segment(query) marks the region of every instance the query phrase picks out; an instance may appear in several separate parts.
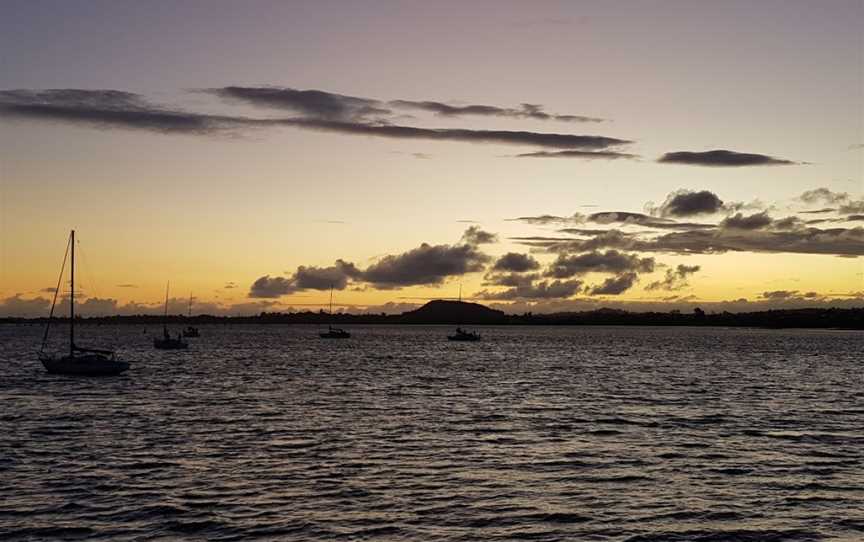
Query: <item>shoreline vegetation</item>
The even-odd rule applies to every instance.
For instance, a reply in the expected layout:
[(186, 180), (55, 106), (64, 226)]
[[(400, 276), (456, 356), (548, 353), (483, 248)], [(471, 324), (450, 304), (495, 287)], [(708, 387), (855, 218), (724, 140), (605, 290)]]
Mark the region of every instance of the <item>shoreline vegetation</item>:
[[(515, 325), (519, 326), (546, 325), (694, 326), (771, 328), (807, 328), (864, 330), (864, 307), (847, 309), (825, 308), (784, 309), (737, 313), (725, 312), (708, 313), (697, 308), (692, 312), (634, 312), (604, 308), (590, 311), (535, 314), (530, 312), (519, 314), (510, 314), (474, 303), (453, 301), (434, 300), (415, 310), (399, 314), (361, 314), (339, 313), (330, 314), (325, 311), (307, 311), (290, 313), (264, 312), (254, 316), (169, 315), (167, 322), (175, 324), (271, 324), (396, 325), (405, 324), (412, 325)], [(163, 315), (116, 315), (106, 316), (76, 317), (76, 322), (95, 324), (161, 325), (164, 320)], [(32, 318), (2, 317), (0, 324), (41, 324), (47, 321), (46, 317)], [(54, 318), (59, 323), (69, 318)]]

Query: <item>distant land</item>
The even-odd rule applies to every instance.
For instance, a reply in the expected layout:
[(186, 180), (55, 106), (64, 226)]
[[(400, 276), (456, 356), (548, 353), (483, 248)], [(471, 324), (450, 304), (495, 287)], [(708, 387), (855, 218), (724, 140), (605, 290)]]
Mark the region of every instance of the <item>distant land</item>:
[[(611, 325), (634, 326), (707, 326), (775, 328), (824, 328), (864, 330), (864, 307), (848, 309), (834, 308), (816, 308), (734, 313), (729, 312), (707, 313), (698, 308), (691, 312), (629, 312), (624, 310), (603, 308), (591, 311), (538, 314), (530, 313), (510, 314), (475, 303), (443, 300), (434, 300), (415, 310), (396, 315), (380, 314), (356, 314), (316, 312), (308, 311), (291, 313), (263, 312), (256, 316), (220, 316), (202, 315), (190, 317), (169, 315), (168, 322), (174, 324), (244, 323), (257, 324), (336, 324), (340, 325), (363, 324), (477, 325)], [(75, 318), (83, 323), (102, 324), (136, 324), (161, 325), (164, 317), (155, 315), (134, 315)], [(0, 318), (0, 324), (44, 323), (47, 318)], [(59, 323), (68, 319), (56, 318)]]

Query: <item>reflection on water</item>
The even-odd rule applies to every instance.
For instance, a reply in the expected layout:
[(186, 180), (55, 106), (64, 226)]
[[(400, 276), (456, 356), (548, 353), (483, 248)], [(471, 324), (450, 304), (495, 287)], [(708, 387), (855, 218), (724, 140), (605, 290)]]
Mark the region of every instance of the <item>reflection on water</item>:
[(855, 332), (658, 328), (482, 328), (483, 343), (449, 343), (445, 327), (353, 327), (350, 341), (321, 341), (314, 326), (207, 326), (186, 352), (156, 352), (140, 327), (85, 326), (82, 333), (100, 344), (116, 343), (134, 366), (127, 375), (103, 380), (45, 375), (33, 353), (42, 331), (36, 326), (0, 326), (0, 538), (145, 540), (158, 538), (311, 540), (318, 539), (446, 540), (785, 541), (864, 539), (864, 395), (861, 355), (864, 335)]

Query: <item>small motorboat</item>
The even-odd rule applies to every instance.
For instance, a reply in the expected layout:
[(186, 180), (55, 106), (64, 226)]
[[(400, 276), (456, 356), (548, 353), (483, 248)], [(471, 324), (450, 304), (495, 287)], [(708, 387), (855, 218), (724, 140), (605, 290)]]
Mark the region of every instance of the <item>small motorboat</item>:
[(482, 340), (480, 334), (476, 332), (463, 330), (463, 329), (457, 326), (455, 333), (447, 336), (448, 340), (453, 341), (463, 341), (470, 342)]
[(346, 339), (351, 337), (351, 334), (343, 329), (328, 326), (328, 331), (319, 333), (319, 337), (326, 339)]

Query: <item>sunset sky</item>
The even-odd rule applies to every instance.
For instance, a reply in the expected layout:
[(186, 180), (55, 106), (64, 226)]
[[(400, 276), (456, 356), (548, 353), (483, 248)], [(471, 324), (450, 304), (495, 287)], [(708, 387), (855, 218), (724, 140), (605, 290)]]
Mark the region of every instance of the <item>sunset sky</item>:
[(488, 2), (4, 1), (0, 39), (0, 315), (46, 315), (70, 228), (80, 236), (83, 311), (92, 315), (156, 311), (170, 279), (177, 312), (195, 295), (195, 312), (242, 314), (326, 304), (332, 284), (343, 310), (399, 311), (430, 298), (462, 296), (509, 311), (581, 310), (600, 307), (756, 310), (773, 306), (864, 306), (864, 4), (859, 0), (798, 1)]

